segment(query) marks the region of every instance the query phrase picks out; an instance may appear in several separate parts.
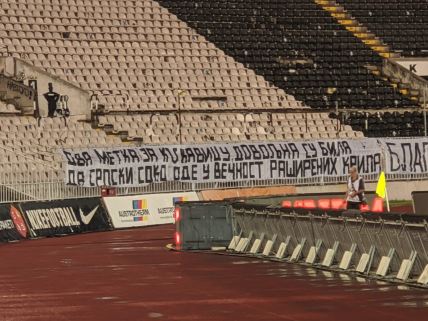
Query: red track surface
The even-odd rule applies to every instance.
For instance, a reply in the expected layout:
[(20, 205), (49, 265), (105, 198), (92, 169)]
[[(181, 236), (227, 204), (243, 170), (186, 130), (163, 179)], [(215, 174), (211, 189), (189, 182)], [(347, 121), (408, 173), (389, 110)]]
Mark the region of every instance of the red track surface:
[(403, 287), (319, 271), (299, 266), (237, 257), (167, 251), (164, 246), (172, 240), (173, 228), (169, 226), (134, 230), (109, 232), (23, 242), (0, 246), (0, 321), (52, 320), (85, 321), (199, 320), (205, 321), (242, 320), (328, 320), (363, 321), (372, 320), (405, 321), (428, 320), (428, 291)]

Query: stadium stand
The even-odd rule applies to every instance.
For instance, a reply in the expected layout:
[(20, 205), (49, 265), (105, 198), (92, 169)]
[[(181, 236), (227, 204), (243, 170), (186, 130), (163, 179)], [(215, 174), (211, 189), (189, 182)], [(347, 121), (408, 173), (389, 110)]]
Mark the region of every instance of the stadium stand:
[[(425, 103), (423, 94), (428, 86), (427, 80), (428, 76), (428, 64), (426, 42), (424, 38), (428, 33), (427, 25), (423, 22), (426, 14), (423, 9), (419, 11), (414, 8), (425, 8), (427, 4), (422, 1), (415, 1), (410, 4), (396, 1), (392, 3), (381, 0), (366, 3), (351, 1), (318, 0), (314, 0), (318, 4), (348, 30), (374, 51), (378, 52), (381, 57), (388, 58), (383, 60), (383, 66), (369, 66), (372, 72), (383, 77), (402, 93), (416, 102)], [(399, 67), (405, 67), (400, 72)]]
[[(51, 78), (63, 81), (61, 86), (76, 85), (93, 95), (92, 105), (86, 107), (89, 115), (91, 107), (97, 111), (90, 122), (87, 116), (73, 113), (69, 118), (34, 118), (32, 109), (23, 109), (9, 101), (0, 106), (1, 146), (3, 163), (0, 167), (0, 179), (6, 183), (62, 180), (61, 161), (56, 150), (62, 147), (115, 146), (127, 144), (192, 143), (219, 141), (235, 141), (363, 137), (362, 133), (329, 117), (325, 111), (314, 112), (303, 102), (269, 82), (218, 48), (154, 1), (82, 1), (15, 0), (0, 3), (0, 50), (4, 56), (27, 62), (49, 74)], [(16, 81), (27, 84), (32, 78), (25, 75), (14, 75)], [(44, 100), (43, 94), (48, 88), (39, 88), (39, 100)], [(55, 90), (60, 85), (54, 83)], [(181, 132), (177, 129), (180, 122)]]
[(30, 116), (1, 116), (0, 119), (2, 147), (0, 174), (1, 178), (7, 181), (13, 181), (15, 173), (27, 173), (29, 177), (23, 178), (32, 181), (33, 176), (41, 177), (45, 176), (47, 178), (49, 172), (55, 173), (55, 177), (50, 177), (53, 179), (61, 178), (61, 159), (56, 150), (61, 147), (75, 147), (73, 148), (92, 146), (116, 146), (121, 144), (121, 139), (117, 136), (108, 136), (104, 131), (98, 130), (93, 130), (90, 123), (83, 121), (77, 117), (73, 117), (67, 120), (67, 125), (64, 118), (45, 118), (39, 121), (35, 118)]
[(120, 115), (110, 115), (100, 116), (99, 127), (111, 127), (105, 130), (112, 132), (127, 131), (128, 140), (139, 141), (150, 144), (167, 143), (179, 143), (181, 138), (183, 143), (201, 143), (213, 141), (228, 141), (232, 142), (247, 141), (283, 140), (302, 139), (336, 138), (336, 137), (351, 138), (363, 137), (363, 133), (353, 131), (349, 125), (339, 129), (336, 121), (328, 117), (327, 113), (310, 113), (306, 114), (298, 113), (273, 113), (250, 113), (246, 114), (238, 113), (187, 113), (182, 116), (181, 123), (182, 132), (180, 136), (177, 128), (173, 128), (170, 124), (179, 122), (178, 116), (168, 115), (134, 115), (131, 123), (126, 120), (126, 116)]
[[(56, 150), (61, 147), (114, 146), (120, 145), (280, 140), (330, 138), (354, 138), (377, 135), (383, 125), (382, 135), (420, 135), (420, 114), (403, 114), (400, 110), (415, 109), (419, 104), (402, 93), (385, 78), (374, 73), (371, 68), (382, 65), (382, 56), (355, 36), (317, 3), (307, 0), (281, 1), (276, 0), (262, 1), (186, 1), (46, 0), (13, 0), (0, 3), (0, 53), (27, 62), (50, 75), (64, 86), (77, 86), (93, 96), (86, 115), (74, 112), (69, 118), (34, 118), (32, 108), (24, 110), (9, 100), (0, 105), (0, 122), (5, 161), (12, 163), (18, 173), (37, 168), (42, 173), (62, 169)], [(15, 179), (5, 164), (1, 169), (5, 176)], [(32, 79), (30, 74), (14, 80), (27, 83)], [(61, 171), (53, 175), (45, 174), (48, 179), (61, 179)], [(43, 99), (42, 93), (48, 88), (39, 88), (39, 99)], [(333, 111), (337, 108), (346, 112), (339, 115)]]
[(416, 0), (403, 1), (393, 0), (339, 0), (337, 2), (344, 6), (346, 10), (390, 46), (395, 51), (406, 57), (428, 57), (428, 50), (427, 46), (428, 40), (428, 29), (427, 25), (428, 19), (428, 7), (426, 1)]
[[(2, 4), (3, 17), (0, 27), (3, 45), (13, 56), (26, 60), (99, 96), (100, 104), (105, 105), (108, 110), (173, 110), (178, 108), (178, 90), (188, 90), (192, 97), (184, 97), (182, 102), (188, 109), (231, 108), (298, 108), (302, 105), (279, 89), (275, 89), (268, 85), (264, 79), (227, 56), (153, 1), (133, 2), (104, 1), (78, 2), (60, 1), (56, 4), (40, 1), (16, 1)], [(256, 87), (262, 92), (249, 92)], [(263, 88), (274, 89), (269, 91), (262, 91)]]
[(279, 87), (284, 89), (313, 108), (357, 108), (415, 107), (414, 103), (393, 89), (391, 85), (367, 70), (366, 65), (374, 65), (381, 64), (382, 58), (358, 39), (335, 20), (332, 16), (313, 1), (308, 0), (288, 1), (211, 1), (207, 0), (185, 1), (166, 0), (159, 2), (226, 52)]
[(399, 112), (393, 112), (373, 113), (369, 114), (360, 112), (354, 112), (344, 119), (344, 124), (351, 126), (356, 130), (360, 130), (365, 132), (366, 136), (371, 137), (407, 137), (424, 136), (424, 124), (423, 113), (414, 111), (414, 112), (407, 111), (403, 113)]
[[(264, 79), (223, 53), (165, 10), (152, 1), (144, 1), (140, 3), (126, 2), (122, 5), (116, 1), (75, 3), (65, 2), (60, 5), (44, 5), (35, 1), (21, 2), (2, 4), (4, 16), (0, 27), (3, 45), (12, 56), (24, 59), (97, 95), (100, 103), (108, 110), (177, 110), (180, 103), (188, 109), (265, 109), (302, 108), (303, 104), (281, 90), (270, 86)], [(188, 93), (179, 101), (180, 91)], [(25, 12), (33, 12), (29, 17)], [(51, 19), (52, 15), (60, 18)]]

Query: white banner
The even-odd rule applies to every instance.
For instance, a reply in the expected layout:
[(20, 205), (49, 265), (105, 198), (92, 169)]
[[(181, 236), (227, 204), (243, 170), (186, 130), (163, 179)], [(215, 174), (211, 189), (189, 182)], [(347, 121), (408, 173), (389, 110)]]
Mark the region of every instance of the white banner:
[(176, 145), (168, 146), (145, 146), (129, 148), (107, 149), (62, 150), (65, 163), (67, 184), (87, 187), (106, 186), (126, 187), (137, 186), (170, 181), (188, 182), (192, 183), (279, 179), (326, 177), (336, 177), (346, 175), (350, 166), (357, 166), (362, 174), (370, 174), (379, 173), (381, 168), (381, 152), (376, 138), (363, 140), (330, 140), (291, 142), (277, 142), (230, 144), (215, 144), (180, 146)]
[(380, 142), (386, 158), (385, 170), (387, 174), (419, 174), (428, 173), (427, 161), (428, 157), (428, 138), (424, 137), (419, 138), (384, 139), (383, 138)]
[(175, 204), (176, 202), (197, 201), (199, 196), (194, 192), (159, 194), (151, 194), (131, 196), (115, 197), (107, 197), (103, 198), (104, 203), (108, 213), (111, 218), (113, 226), (117, 229), (124, 228), (136, 227), (174, 223), (173, 213)]

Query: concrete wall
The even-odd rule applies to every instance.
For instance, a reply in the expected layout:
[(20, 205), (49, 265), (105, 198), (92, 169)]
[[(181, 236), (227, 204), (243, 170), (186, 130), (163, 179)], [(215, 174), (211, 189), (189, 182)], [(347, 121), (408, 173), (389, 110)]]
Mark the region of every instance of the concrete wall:
[(207, 201), (216, 201), (234, 198), (243, 198), (252, 197), (271, 196), (278, 195), (295, 194), (296, 192), (294, 186), (273, 186), (269, 187), (262, 187), (242, 188), (234, 189), (212, 190), (207, 190), (199, 192), (199, 199)]
[[(298, 194), (331, 193), (342, 193), (345, 197), (346, 187), (346, 183), (341, 184), (330, 185), (298, 186), (282, 186), (260, 187), (237, 189), (211, 190), (202, 191), (199, 194), (201, 200), (221, 200), (233, 198), (260, 197), (265, 197), (269, 196)], [(390, 200), (412, 200), (411, 193), (414, 191), (428, 191), (428, 180), (423, 181), (393, 181), (387, 182), (388, 194)], [(366, 183), (366, 190), (369, 192), (375, 192), (377, 183)]]
[(419, 76), (425, 77), (428, 76), (428, 59), (426, 58), (401, 58), (393, 60), (397, 62), (397, 63)]
[(89, 118), (90, 112), (90, 96), (88, 92), (72, 84), (46, 72), (22, 60), (10, 57), (2, 57), (0, 60), (0, 72), (3, 71), (7, 76), (14, 77), (23, 77), (25, 85), (28, 85), (30, 80), (37, 80), (38, 93), (38, 97), (40, 112), (42, 117), (46, 117), (48, 113), (48, 109), (47, 102), (43, 95), (48, 91), (48, 83), (53, 83), (53, 91), (62, 96), (69, 96), (68, 106), (72, 115), (84, 115)]

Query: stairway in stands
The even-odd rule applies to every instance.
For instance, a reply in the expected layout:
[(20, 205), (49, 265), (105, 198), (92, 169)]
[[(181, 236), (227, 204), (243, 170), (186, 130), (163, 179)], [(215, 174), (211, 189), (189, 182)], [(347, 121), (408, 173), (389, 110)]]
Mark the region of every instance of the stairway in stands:
[(339, 23), (344, 26), (347, 30), (353, 33), (356, 37), (360, 39), (373, 50), (379, 53), (379, 55), (385, 58), (398, 58), (400, 55), (394, 52), (379, 38), (376, 35), (369, 31), (367, 27), (363, 25), (359, 22), (346, 11), (344, 7), (339, 4), (335, 1), (331, 0), (315, 0), (316, 3), (323, 7), (322, 8), (330, 13), (332, 17), (336, 18)]
[[(400, 53), (396, 52), (379, 37), (372, 32), (349, 13), (347, 11), (345, 7), (333, 0), (315, 0), (315, 2), (328, 12), (336, 19), (338, 23), (345, 27), (349, 31), (353, 33), (359, 39), (373, 50), (379, 53), (380, 56), (386, 59), (393, 58), (400, 58)], [(398, 90), (403, 95), (407, 97), (416, 103), (422, 101), (422, 93), (419, 91), (411, 88), (408, 83), (403, 82), (396, 78), (389, 75), (384, 74), (381, 67), (374, 65), (367, 65), (367, 68), (375, 75), (390, 83), (392, 87)]]

